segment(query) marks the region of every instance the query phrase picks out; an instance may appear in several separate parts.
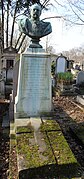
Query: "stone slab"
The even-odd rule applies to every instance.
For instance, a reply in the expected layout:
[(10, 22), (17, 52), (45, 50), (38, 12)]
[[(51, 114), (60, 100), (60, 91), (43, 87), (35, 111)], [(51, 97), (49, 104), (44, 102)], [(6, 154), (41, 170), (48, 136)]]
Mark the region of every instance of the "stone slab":
[[(31, 124), (31, 125), (34, 129), (33, 131), (25, 133), (25, 132), (16, 135), (17, 147), (17, 157), (18, 165), (19, 179), (24, 179), (29, 178), (27, 179), (39, 178), (43, 179), (44, 178), (71, 178), (80, 179), (82, 175), (82, 171), (79, 164), (78, 163), (70, 149), (62, 133), (58, 123), (47, 118), (43, 118), (43, 123), (41, 118), (30, 118)], [(48, 124), (48, 129), (46, 129), (47, 127)], [(57, 129), (55, 128), (56, 126), (57, 128)], [(54, 127), (54, 131), (53, 129)]]
[(30, 120), (30, 118), (17, 118), (19, 119), (15, 119), (15, 127), (19, 127), (26, 126), (29, 124)]
[(28, 50), (24, 53), (22, 55), (20, 61), (19, 71), (18, 86), (17, 95), (15, 101), (15, 118), (23, 118), (35, 116), (39, 116), (44, 113), (50, 112), (52, 108), (52, 104), (51, 87), (51, 60), (49, 54), (45, 53), (46, 52), (42, 49), (40, 49), (36, 48), (38, 49), (33, 49), (29, 51)]
[(84, 106), (84, 97), (82, 95), (78, 95), (76, 100), (78, 100), (76, 101)]

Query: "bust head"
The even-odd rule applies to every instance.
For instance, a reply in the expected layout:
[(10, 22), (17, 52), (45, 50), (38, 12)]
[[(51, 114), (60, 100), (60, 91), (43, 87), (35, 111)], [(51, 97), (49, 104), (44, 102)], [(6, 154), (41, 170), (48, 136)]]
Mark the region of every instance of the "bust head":
[(40, 5), (36, 3), (33, 5), (32, 5), (30, 9), (31, 19), (35, 20), (39, 20), (39, 18), (41, 14), (41, 10), (42, 10)]
[(30, 37), (32, 42), (29, 47), (33, 47), (37, 48), (39, 47), (40, 49), (41, 45), (39, 44), (40, 38), (41, 38), (51, 33), (52, 32), (52, 28), (50, 23), (49, 22), (45, 22), (41, 20), (40, 21), (40, 17), (42, 9), (40, 5), (40, 4), (35, 3), (35, 4), (30, 7), (30, 10), (31, 18), (21, 19), (20, 24), (20, 28), (21, 32), (22, 32)]

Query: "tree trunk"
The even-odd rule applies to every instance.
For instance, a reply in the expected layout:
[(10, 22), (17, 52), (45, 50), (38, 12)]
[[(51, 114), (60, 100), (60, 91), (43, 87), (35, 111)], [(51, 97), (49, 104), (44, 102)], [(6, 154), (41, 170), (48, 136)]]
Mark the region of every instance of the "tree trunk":
[(15, 21), (17, 10), (18, 4), (18, 0), (16, 2), (16, 4), (14, 13), (13, 20), (12, 29), (11, 34), (10, 45), (12, 48), (13, 39), (14, 29)]
[(6, 47), (8, 47), (8, 35), (9, 23), (9, 3), (7, 3), (7, 21), (6, 34)]
[(4, 14), (3, 10), (4, 6), (3, 0), (1, 0), (2, 13), (2, 52), (4, 48)]

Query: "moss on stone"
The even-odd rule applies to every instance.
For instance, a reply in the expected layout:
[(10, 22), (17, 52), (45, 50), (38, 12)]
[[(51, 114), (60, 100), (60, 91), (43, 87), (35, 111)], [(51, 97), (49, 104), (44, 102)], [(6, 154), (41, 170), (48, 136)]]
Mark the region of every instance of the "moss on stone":
[(36, 145), (31, 145), (30, 140), (31, 139), (35, 138), (34, 137), (34, 134), (32, 133), (25, 133), (27, 134), (23, 134), (17, 135), (17, 147), (18, 153), (19, 155), (23, 155), (24, 157), (25, 163), (25, 167), (28, 168), (34, 167), (39, 165), (39, 160), (38, 149), (38, 145), (34, 144)]
[(13, 138), (15, 140), (16, 139), (16, 135), (14, 134), (10, 134), (11, 141)]
[(16, 132), (17, 134), (20, 133), (29, 133), (34, 131), (33, 126), (32, 128), (31, 123), (30, 123), (26, 126), (21, 126), (20, 128), (20, 126), (16, 128)]
[(61, 130), (59, 124), (54, 120), (49, 120), (51, 119), (47, 120), (49, 119), (45, 120), (44, 121), (41, 125), (40, 128), (41, 131), (56, 131), (54, 130), (58, 131), (56, 130)]
[(64, 137), (62, 133), (63, 132), (53, 132), (55, 133), (49, 132), (48, 135), (49, 139), (51, 144), (56, 158), (57, 158), (58, 164), (62, 164), (73, 163), (77, 163), (77, 161), (74, 156), (71, 150)]
[[(34, 168), (36, 176), (34, 174), (34, 177), (41, 176), (45, 173), (45, 174), (49, 179), (49, 175), (50, 176), (57, 178), (68, 179), (70, 178), (77, 179), (75, 178), (81, 176), (81, 171), (80, 167), (71, 150), (61, 131), (59, 126), (55, 121), (51, 120), (45, 120), (43, 124), (41, 124), (39, 131), (42, 132), (43, 136), (43, 140), (45, 141), (46, 147), (45, 151), (41, 151), (40, 153), (38, 144), (35, 143), (34, 135), (34, 131), (33, 131), (29, 133), (25, 133), (17, 134), (17, 151), (20, 157), (21, 156), (22, 156), (24, 161), (25, 161), (25, 165), (24, 167), (28, 169), (28, 173), (30, 169), (32, 170), (31, 174), (32, 173)], [(40, 158), (39, 154), (41, 154), (46, 157), (47, 157), (45, 161)], [(42, 173), (42, 175), (40, 175), (39, 169), (37, 172), (37, 168), (38, 170), (39, 168)], [(45, 166), (45, 171), (41, 168)], [(30, 172), (29, 175), (30, 176), (31, 176)], [(33, 177), (30, 178), (33, 179)], [(53, 168), (51, 167), (53, 166)], [(38, 134), (39, 136), (39, 133)], [(52, 168), (52, 171), (51, 169)]]

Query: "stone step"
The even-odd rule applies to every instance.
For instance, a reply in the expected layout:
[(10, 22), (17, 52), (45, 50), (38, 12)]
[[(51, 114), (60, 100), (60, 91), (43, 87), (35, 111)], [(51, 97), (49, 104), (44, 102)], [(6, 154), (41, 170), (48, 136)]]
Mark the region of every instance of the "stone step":
[(17, 153), (17, 157), (18, 171), (19, 179), (39, 179), (46, 179), (44, 178), (50, 179), (54, 178), (56, 179), (60, 178), (63, 179), (67, 178), (81, 179), (82, 175), (82, 170), (79, 164), (73, 154), (68, 144), (63, 135), (59, 125), (55, 120), (47, 117), (48, 118), (42, 117), (44, 118), (31, 118), (26, 119), (26, 126), (24, 126), (20, 125), (22, 120), (25, 120), (23, 119), (19, 119), (18, 126), (16, 126), (16, 133)]

